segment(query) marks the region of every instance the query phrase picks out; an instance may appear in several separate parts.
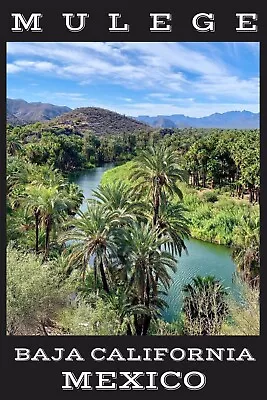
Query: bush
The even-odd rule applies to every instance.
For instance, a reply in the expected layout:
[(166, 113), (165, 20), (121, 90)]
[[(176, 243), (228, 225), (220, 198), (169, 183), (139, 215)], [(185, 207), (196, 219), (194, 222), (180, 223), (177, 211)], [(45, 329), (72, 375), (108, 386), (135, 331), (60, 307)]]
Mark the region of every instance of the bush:
[(149, 332), (150, 335), (163, 336), (178, 336), (183, 335), (183, 331), (182, 320), (178, 319), (172, 322), (167, 322), (161, 319), (157, 319), (157, 320), (152, 322), (151, 325)]
[(78, 301), (77, 302), (76, 306), (63, 310), (60, 316), (60, 324), (66, 335), (90, 335), (94, 336), (103, 335), (120, 335), (120, 322), (117, 313), (111, 308), (109, 303), (105, 303), (101, 298), (97, 298), (94, 304), (89, 304), (82, 300)]
[(7, 252), (7, 320), (6, 330), (8, 335), (30, 335), (34, 334), (45, 333), (45, 326), (47, 321), (56, 317), (58, 311), (66, 305), (71, 289), (67, 284), (63, 286), (59, 284), (59, 276), (47, 265), (42, 265), (41, 260), (32, 254), (25, 254), (13, 248), (8, 247)]
[(205, 191), (202, 196), (203, 196), (204, 201), (212, 203), (216, 203), (214, 202), (218, 201), (218, 197), (215, 192), (209, 191)]
[(184, 333), (187, 335), (212, 335), (216, 334), (220, 331), (222, 323), (228, 314), (228, 307), (226, 301), (227, 292), (220, 282), (212, 276), (206, 276), (204, 277), (198, 276), (193, 279), (192, 284), (185, 285), (183, 290), (184, 294), (183, 304), (184, 322)]

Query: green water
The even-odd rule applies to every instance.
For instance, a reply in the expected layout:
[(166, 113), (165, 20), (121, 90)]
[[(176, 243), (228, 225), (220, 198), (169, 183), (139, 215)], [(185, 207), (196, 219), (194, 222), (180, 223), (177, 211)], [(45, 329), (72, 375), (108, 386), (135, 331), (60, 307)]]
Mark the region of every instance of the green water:
[(194, 239), (190, 239), (186, 244), (188, 251), (188, 256), (184, 252), (181, 256), (177, 258), (177, 271), (171, 274), (173, 281), (168, 292), (167, 301), (169, 307), (164, 311), (163, 316), (164, 319), (169, 322), (175, 319), (181, 309), (182, 303), (182, 289), (183, 285), (190, 283), (191, 279), (197, 275), (204, 276), (209, 275), (213, 275), (220, 279), (224, 285), (229, 288), (229, 292), (231, 292), (235, 295), (237, 295), (237, 290), (235, 285), (233, 282), (233, 274), (235, 270), (235, 266), (231, 258), (230, 252), (228, 248), (224, 246), (209, 243)]
[(68, 177), (70, 181), (75, 183), (80, 186), (81, 190), (83, 191), (84, 199), (82, 204), (80, 208), (84, 212), (87, 207), (87, 199), (92, 197), (92, 191), (96, 189), (100, 182), (104, 172), (112, 168), (114, 164), (104, 164), (103, 166), (92, 169), (80, 171), (74, 173), (70, 173)]
[[(173, 281), (168, 292), (168, 296), (163, 298), (170, 306), (163, 312), (163, 318), (169, 322), (175, 319), (181, 309), (182, 303), (182, 289), (183, 285), (189, 283), (194, 276), (199, 275), (203, 276), (208, 275), (213, 275), (222, 280), (225, 286), (229, 287), (229, 291), (235, 295), (237, 292), (235, 285), (232, 281), (235, 266), (231, 258), (230, 251), (227, 247), (220, 245), (212, 244), (195, 239), (191, 239), (186, 242), (188, 251), (188, 255), (184, 254), (177, 258), (177, 272), (172, 274)], [(70, 181), (77, 183), (82, 190), (85, 198), (80, 210), (85, 210), (86, 206), (86, 199), (92, 196), (92, 190), (96, 189), (101, 180), (103, 173), (107, 170), (112, 168), (113, 164), (105, 164), (107, 165), (90, 170), (74, 173), (69, 176)]]

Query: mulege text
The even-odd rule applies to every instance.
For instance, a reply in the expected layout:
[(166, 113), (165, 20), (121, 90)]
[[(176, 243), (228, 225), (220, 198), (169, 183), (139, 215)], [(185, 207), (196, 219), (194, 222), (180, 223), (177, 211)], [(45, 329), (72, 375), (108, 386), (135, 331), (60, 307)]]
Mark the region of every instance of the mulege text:
[[(21, 32), (26, 31), (39, 32), (43, 31), (41, 20), (44, 16), (42, 13), (32, 13), (28, 19), (21, 13), (12, 13), (13, 23), (11, 30), (13, 32)], [(168, 13), (149, 13), (150, 25), (148, 28), (152, 33), (163, 32), (167, 33), (172, 31), (172, 24), (176, 22), (173, 21), (172, 14)], [(90, 21), (90, 13), (62, 13), (61, 16), (66, 28), (71, 32), (81, 32)], [(214, 13), (201, 12), (191, 17), (191, 23), (195, 30), (199, 32), (216, 32), (216, 17)], [(235, 29), (238, 32), (258, 32), (258, 27), (257, 23), (258, 17), (257, 13), (234, 13), (237, 20), (237, 25)], [(108, 32), (123, 32), (125, 33), (130, 32), (130, 26), (120, 13), (107, 13), (111, 23), (108, 28)]]

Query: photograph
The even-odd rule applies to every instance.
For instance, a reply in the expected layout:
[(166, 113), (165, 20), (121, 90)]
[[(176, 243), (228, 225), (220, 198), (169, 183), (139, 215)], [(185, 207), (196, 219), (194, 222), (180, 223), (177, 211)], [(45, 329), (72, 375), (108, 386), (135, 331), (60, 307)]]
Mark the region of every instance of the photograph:
[(260, 336), (260, 42), (77, 42), (8, 41), (6, 48), (6, 336)]

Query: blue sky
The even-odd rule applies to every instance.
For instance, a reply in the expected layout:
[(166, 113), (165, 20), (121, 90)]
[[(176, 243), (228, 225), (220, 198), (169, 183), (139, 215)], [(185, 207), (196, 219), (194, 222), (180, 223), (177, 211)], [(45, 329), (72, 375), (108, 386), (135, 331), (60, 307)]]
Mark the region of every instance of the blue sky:
[(183, 42), (175, 43), (163, 42), (159, 43), (95, 42), (54, 43), (36, 42), (30, 43), (22, 42), (9, 42), (7, 46), (7, 95), (11, 98), (20, 98), (30, 102), (36, 101), (47, 102), (58, 105), (65, 105), (73, 108), (85, 106), (103, 107), (127, 115), (158, 115), (183, 114), (194, 117), (202, 117), (213, 113), (237, 110), (259, 111), (259, 44), (255, 42), (187, 43)]

